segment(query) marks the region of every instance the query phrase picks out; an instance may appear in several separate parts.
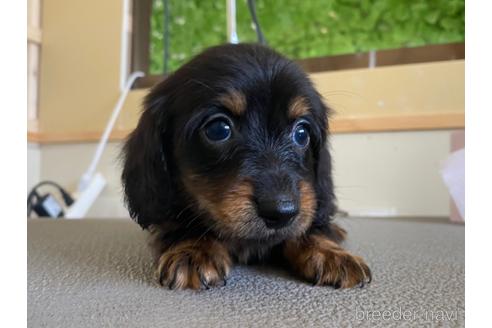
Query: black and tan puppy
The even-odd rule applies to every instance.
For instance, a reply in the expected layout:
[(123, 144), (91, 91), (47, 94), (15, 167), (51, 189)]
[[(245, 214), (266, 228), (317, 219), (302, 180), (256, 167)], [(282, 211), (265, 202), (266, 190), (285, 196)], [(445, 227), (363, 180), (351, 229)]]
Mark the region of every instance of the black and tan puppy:
[(296, 64), (264, 46), (242, 44), (213, 47), (203, 52), (155, 87), (146, 98), (143, 112), (137, 127), (129, 137), (124, 149), (124, 168), (122, 176), (126, 200), (131, 216), (144, 228), (148, 228), (153, 235), (159, 283), (174, 288), (206, 288), (224, 283), (234, 262), (271, 261), (282, 262), (300, 277), (315, 284), (346, 288), (363, 284), (371, 279), (370, 270), (364, 261), (341, 248), (338, 243), (344, 238), (345, 231), (330, 222), (336, 210), (332, 183), (330, 154), (326, 146), (329, 111), (307, 76)]

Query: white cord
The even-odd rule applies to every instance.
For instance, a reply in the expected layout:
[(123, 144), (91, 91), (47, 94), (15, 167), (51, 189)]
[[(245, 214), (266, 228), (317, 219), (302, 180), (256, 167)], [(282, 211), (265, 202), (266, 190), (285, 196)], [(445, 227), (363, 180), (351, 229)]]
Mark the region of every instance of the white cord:
[(130, 75), (114, 108), (111, 116), (100, 140), (96, 150), (93, 158), (86, 172), (82, 176), (79, 183), (78, 187), (78, 191), (81, 192), (86, 189), (90, 182), (93, 176), (107, 143), (110, 134), (122, 108), (125, 100), (133, 83), (139, 78), (145, 75), (142, 71), (137, 71)]

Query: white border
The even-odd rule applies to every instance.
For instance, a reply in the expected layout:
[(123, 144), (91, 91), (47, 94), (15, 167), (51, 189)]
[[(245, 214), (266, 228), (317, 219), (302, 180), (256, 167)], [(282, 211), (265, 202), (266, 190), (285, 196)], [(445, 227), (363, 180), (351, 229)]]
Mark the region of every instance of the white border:
[(470, 327), (481, 327), (490, 326), (490, 297), (492, 290), (490, 282), (492, 273), (492, 186), (492, 92), (491, 88), (492, 67), (491, 63), (492, 49), (490, 42), (492, 3), (488, 1), (466, 1), (466, 63), (465, 80), (466, 118), (466, 162), (465, 166), (466, 180), (466, 269), (466, 324)]
[(27, 155), (27, 13), (27, 1), (0, 1), (0, 38), (3, 50), (0, 54), (0, 69), (1, 73), (0, 82), (0, 117), (2, 137), (0, 139), (2, 157), (0, 175), (1, 186), (0, 191), (1, 212), (0, 247), (2, 266), (0, 284), (2, 303), (2, 309), (0, 319), (1, 327), (25, 327), (27, 320), (26, 314), (27, 304), (27, 268), (26, 215)]

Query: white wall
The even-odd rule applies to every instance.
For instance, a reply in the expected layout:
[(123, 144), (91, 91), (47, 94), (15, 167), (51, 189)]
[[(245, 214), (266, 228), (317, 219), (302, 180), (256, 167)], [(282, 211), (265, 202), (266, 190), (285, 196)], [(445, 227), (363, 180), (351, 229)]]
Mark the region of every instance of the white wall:
[[(440, 162), (446, 158), (449, 153), (450, 143), (450, 131), (426, 131), (424, 132), (394, 132), (384, 133), (338, 134), (332, 136), (331, 143), (334, 165), (334, 177), (340, 208), (354, 215), (449, 216), (449, 197), (438, 173)], [(53, 180), (74, 191), (80, 176), (87, 167), (95, 149), (95, 143), (83, 143), (85, 144), (45, 145), (41, 147), (41, 161), (40, 178)], [(123, 205), (120, 178), (120, 165), (117, 157), (122, 143), (110, 143), (102, 158), (99, 170), (109, 183), (88, 214), (91, 217), (129, 217)]]
[(426, 131), (424, 132), (401, 132), (354, 134), (340, 134), (332, 136), (332, 150), (334, 166), (334, 180), (340, 208), (347, 211), (353, 215), (367, 215), (382, 216), (391, 215), (414, 216), (449, 216), (449, 198), (446, 188), (439, 175), (440, 163), (449, 155), (450, 143), (450, 131)]
[(30, 191), (33, 186), (40, 181), (41, 173), (41, 153), (39, 145), (31, 143), (27, 143), (27, 191)]

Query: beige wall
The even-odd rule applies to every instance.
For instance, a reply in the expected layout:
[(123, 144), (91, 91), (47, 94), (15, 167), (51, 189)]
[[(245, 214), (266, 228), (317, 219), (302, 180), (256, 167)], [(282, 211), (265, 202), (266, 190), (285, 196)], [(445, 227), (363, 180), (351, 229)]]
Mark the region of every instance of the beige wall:
[(43, 29), (43, 51), (41, 61), (42, 72), (40, 78), (40, 131), (65, 131), (78, 130), (82, 127), (90, 127), (96, 130), (101, 130), (104, 126), (105, 121), (103, 117), (107, 118), (118, 97), (120, 73), (120, 43), (122, 23), (123, 0), (98, 1), (94, 0), (75, 1), (59, 0), (44, 0), (42, 13)]
[[(449, 153), (450, 141), (450, 131), (430, 131), (426, 132), (405, 132), (350, 134), (333, 135), (331, 144), (334, 163), (334, 178), (340, 207), (354, 215), (374, 215), (449, 216), (449, 205), (447, 192), (438, 174), (439, 164)], [(40, 178), (55, 180), (67, 188), (74, 189), (80, 176), (84, 172), (95, 149), (95, 143), (86, 144), (42, 145)], [(128, 217), (127, 213), (122, 203), (121, 188), (119, 177), (121, 168), (117, 158), (122, 143), (110, 143), (102, 158), (99, 170), (109, 183), (87, 216), (94, 217)]]
[(411, 216), (449, 216), (449, 199), (447, 191), (439, 175), (440, 163), (449, 155), (450, 143), (450, 131), (423, 131), (421, 132), (371, 133), (367, 134), (341, 134), (332, 136), (332, 142), (335, 185), (340, 207), (353, 215), (388, 216), (394, 215)]

